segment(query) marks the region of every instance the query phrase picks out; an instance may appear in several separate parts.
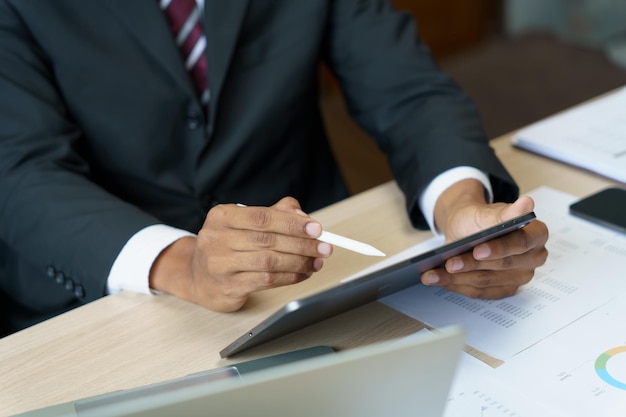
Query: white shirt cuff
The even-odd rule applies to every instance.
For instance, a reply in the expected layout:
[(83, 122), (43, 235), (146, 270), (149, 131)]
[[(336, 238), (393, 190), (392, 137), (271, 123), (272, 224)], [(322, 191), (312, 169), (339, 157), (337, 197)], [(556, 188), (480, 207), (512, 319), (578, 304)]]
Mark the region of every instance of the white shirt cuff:
[(440, 231), (436, 228), (434, 221), (434, 211), (435, 205), (438, 199), (445, 190), (454, 184), (462, 180), (469, 179), (475, 179), (480, 181), (483, 185), (489, 197), (489, 202), (493, 202), (493, 193), (488, 176), (482, 171), (472, 167), (465, 166), (461, 166), (446, 171), (438, 175), (428, 186), (419, 199), (419, 206), (432, 232), (440, 235)]
[(131, 237), (122, 249), (113, 264), (107, 280), (107, 290), (110, 295), (125, 290), (147, 294), (151, 293), (149, 286), (149, 276), (151, 268), (155, 260), (164, 249), (175, 241), (183, 237), (195, 235), (187, 231), (160, 224), (149, 226), (141, 230)]

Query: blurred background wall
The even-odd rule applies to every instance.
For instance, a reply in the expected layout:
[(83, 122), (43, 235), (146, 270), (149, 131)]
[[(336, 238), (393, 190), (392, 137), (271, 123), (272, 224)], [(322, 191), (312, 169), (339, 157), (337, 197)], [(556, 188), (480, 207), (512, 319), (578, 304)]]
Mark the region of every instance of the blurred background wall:
[[(429, 46), (438, 63), (477, 103), (488, 137), (494, 138), (620, 86), (626, 85), (626, 63), (621, 58), (621, 52), (626, 44), (626, 0), (392, 0), (396, 7), (411, 13), (417, 22), (420, 35)], [(356, 193), (392, 179), (384, 157), (373, 142), (348, 116), (337, 84), (327, 72), (323, 72), (322, 106), (331, 143), (351, 191)]]
[(567, 42), (586, 45), (605, 50), (608, 55), (616, 64), (626, 67), (626, 0), (506, 0), (504, 11), (505, 28), (508, 34), (517, 34), (526, 32), (530, 30), (543, 30), (548, 31)]

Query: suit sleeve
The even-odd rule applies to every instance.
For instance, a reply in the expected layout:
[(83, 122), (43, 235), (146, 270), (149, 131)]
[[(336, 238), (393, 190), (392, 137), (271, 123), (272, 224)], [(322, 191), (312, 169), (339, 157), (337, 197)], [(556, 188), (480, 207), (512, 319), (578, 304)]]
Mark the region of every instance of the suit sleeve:
[(0, 7), (0, 124), (0, 239), (13, 250), (18, 258), (33, 270), (42, 272), (41, 278), (36, 274), (31, 279), (44, 279), (46, 269), (63, 270), (85, 289), (86, 302), (104, 295), (107, 275), (115, 258), (127, 240), (137, 231), (158, 221), (152, 217), (115, 197), (91, 181), (89, 164), (80, 156), (83, 137), (80, 128), (74, 124), (54, 81), (54, 67), (39, 48), (20, 19), (7, 3), (1, 2)]
[(339, 0), (334, 3), (325, 51), (326, 61), (340, 82), (351, 115), (371, 135), (386, 154), (395, 177), (406, 198), (407, 209), (414, 226), (425, 228), (426, 223), (416, 204), (422, 192), (435, 177), (446, 170), (461, 166), (471, 166), (489, 174), (496, 201), (513, 201), (517, 196), (518, 190), (513, 180), (499, 161), (489, 144), (484, 132), (478, 112), (473, 103), (448, 76), (439, 70), (428, 49), (419, 39), (413, 19), (409, 14), (395, 11), (387, 0)]

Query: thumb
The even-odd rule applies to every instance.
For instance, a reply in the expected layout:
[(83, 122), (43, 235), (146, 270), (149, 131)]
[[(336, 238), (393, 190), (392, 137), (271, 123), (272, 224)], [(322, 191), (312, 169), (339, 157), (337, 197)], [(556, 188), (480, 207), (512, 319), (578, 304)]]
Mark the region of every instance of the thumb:
[(527, 213), (533, 210), (535, 205), (533, 198), (526, 196), (519, 197), (515, 202), (510, 204), (500, 203), (492, 204), (488, 210), (479, 210), (475, 219), (475, 226), (476, 230), (481, 230), (514, 218)]
[(509, 220), (532, 211), (534, 210), (535, 205), (534, 201), (531, 197), (527, 196), (523, 196), (518, 198), (515, 202), (507, 206), (502, 210), (501, 215), (501, 220), (504, 221)]

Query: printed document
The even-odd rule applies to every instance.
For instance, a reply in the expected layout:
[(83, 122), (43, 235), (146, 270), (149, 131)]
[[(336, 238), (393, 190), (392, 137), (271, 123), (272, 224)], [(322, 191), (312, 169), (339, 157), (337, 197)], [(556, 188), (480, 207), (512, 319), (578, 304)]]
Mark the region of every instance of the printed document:
[(541, 403), (553, 405), (570, 417), (587, 417), (591, 416), (614, 417), (623, 417), (626, 413), (626, 338), (624, 320), (626, 316), (626, 296), (622, 296), (590, 313), (529, 349), (517, 355), (515, 359), (495, 369), (493, 373), (498, 380), (504, 381), (516, 391), (520, 390), (525, 394)]
[(513, 136), (513, 145), (566, 163), (581, 167), (621, 182), (626, 184), (626, 87), (620, 90), (540, 121), (520, 130)]

